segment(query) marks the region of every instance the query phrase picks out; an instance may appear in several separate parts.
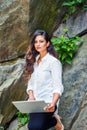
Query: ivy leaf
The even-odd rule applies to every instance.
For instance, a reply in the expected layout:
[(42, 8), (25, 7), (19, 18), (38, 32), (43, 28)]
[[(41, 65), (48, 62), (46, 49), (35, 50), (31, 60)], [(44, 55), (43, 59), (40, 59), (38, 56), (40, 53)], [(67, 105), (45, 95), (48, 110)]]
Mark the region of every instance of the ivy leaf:
[(55, 50), (58, 51), (61, 49), (58, 47), (56, 47)]
[(68, 54), (72, 59), (73, 55), (72, 53), (68, 53)]
[(63, 35), (62, 35), (58, 38), (52, 38), (52, 41), (51, 39), (53, 46), (54, 44), (54, 47), (57, 52), (58, 56), (60, 59), (62, 64), (64, 65), (66, 63), (71, 64), (72, 63), (72, 59), (75, 53), (78, 48), (78, 46), (76, 45), (79, 45), (75, 43), (79, 42), (77, 41), (81, 42), (81, 38), (77, 36), (75, 37), (66, 37)]
[(72, 2), (63, 2), (62, 6), (73, 6), (75, 3), (75, 1), (70, 1)]
[(69, 64), (72, 64), (72, 60), (68, 59), (65, 61)]
[(67, 46), (64, 45), (60, 48), (67, 49)]
[(16, 113), (18, 117), (18, 121), (23, 125), (24, 125), (28, 122), (29, 118), (29, 115), (25, 113), (22, 113), (19, 111)]
[(66, 58), (66, 54), (65, 53), (63, 54), (61, 59), (64, 60)]
[(63, 2), (62, 6), (71, 6), (70, 2)]

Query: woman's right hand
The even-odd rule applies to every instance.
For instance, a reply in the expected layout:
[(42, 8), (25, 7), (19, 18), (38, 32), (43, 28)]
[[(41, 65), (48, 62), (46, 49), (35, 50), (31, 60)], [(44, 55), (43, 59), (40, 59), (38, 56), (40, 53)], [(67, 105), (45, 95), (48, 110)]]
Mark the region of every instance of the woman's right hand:
[(51, 103), (49, 104), (48, 105), (44, 107), (44, 110), (48, 112), (54, 112), (55, 110), (55, 106)]

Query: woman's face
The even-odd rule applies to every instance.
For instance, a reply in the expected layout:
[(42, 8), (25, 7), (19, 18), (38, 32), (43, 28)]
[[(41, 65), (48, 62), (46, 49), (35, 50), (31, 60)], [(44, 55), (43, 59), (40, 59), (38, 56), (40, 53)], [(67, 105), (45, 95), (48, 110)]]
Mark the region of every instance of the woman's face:
[(49, 46), (49, 42), (46, 41), (43, 35), (40, 35), (36, 36), (34, 45), (35, 49), (37, 52), (42, 53), (47, 52), (47, 47)]

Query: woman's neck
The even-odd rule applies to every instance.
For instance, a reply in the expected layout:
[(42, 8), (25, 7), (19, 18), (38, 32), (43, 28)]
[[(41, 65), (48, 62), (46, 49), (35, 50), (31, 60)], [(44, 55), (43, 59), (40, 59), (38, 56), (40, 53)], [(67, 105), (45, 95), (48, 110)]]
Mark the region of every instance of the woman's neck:
[(40, 56), (37, 62), (39, 64), (44, 56), (49, 52), (44, 52), (46, 53), (40, 53)]
[(40, 59), (42, 59), (48, 52), (47, 51), (43, 53), (40, 53)]

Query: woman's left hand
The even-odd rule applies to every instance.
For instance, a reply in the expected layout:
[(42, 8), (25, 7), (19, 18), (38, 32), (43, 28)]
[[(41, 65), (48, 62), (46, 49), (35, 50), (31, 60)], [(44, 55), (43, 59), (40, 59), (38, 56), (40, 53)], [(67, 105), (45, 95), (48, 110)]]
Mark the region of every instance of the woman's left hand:
[(44, 110), (48, 112), (54, 112), (55, 110), (55, 106), (51, 103), (49, 104), (48, 105), (44, 107)]

